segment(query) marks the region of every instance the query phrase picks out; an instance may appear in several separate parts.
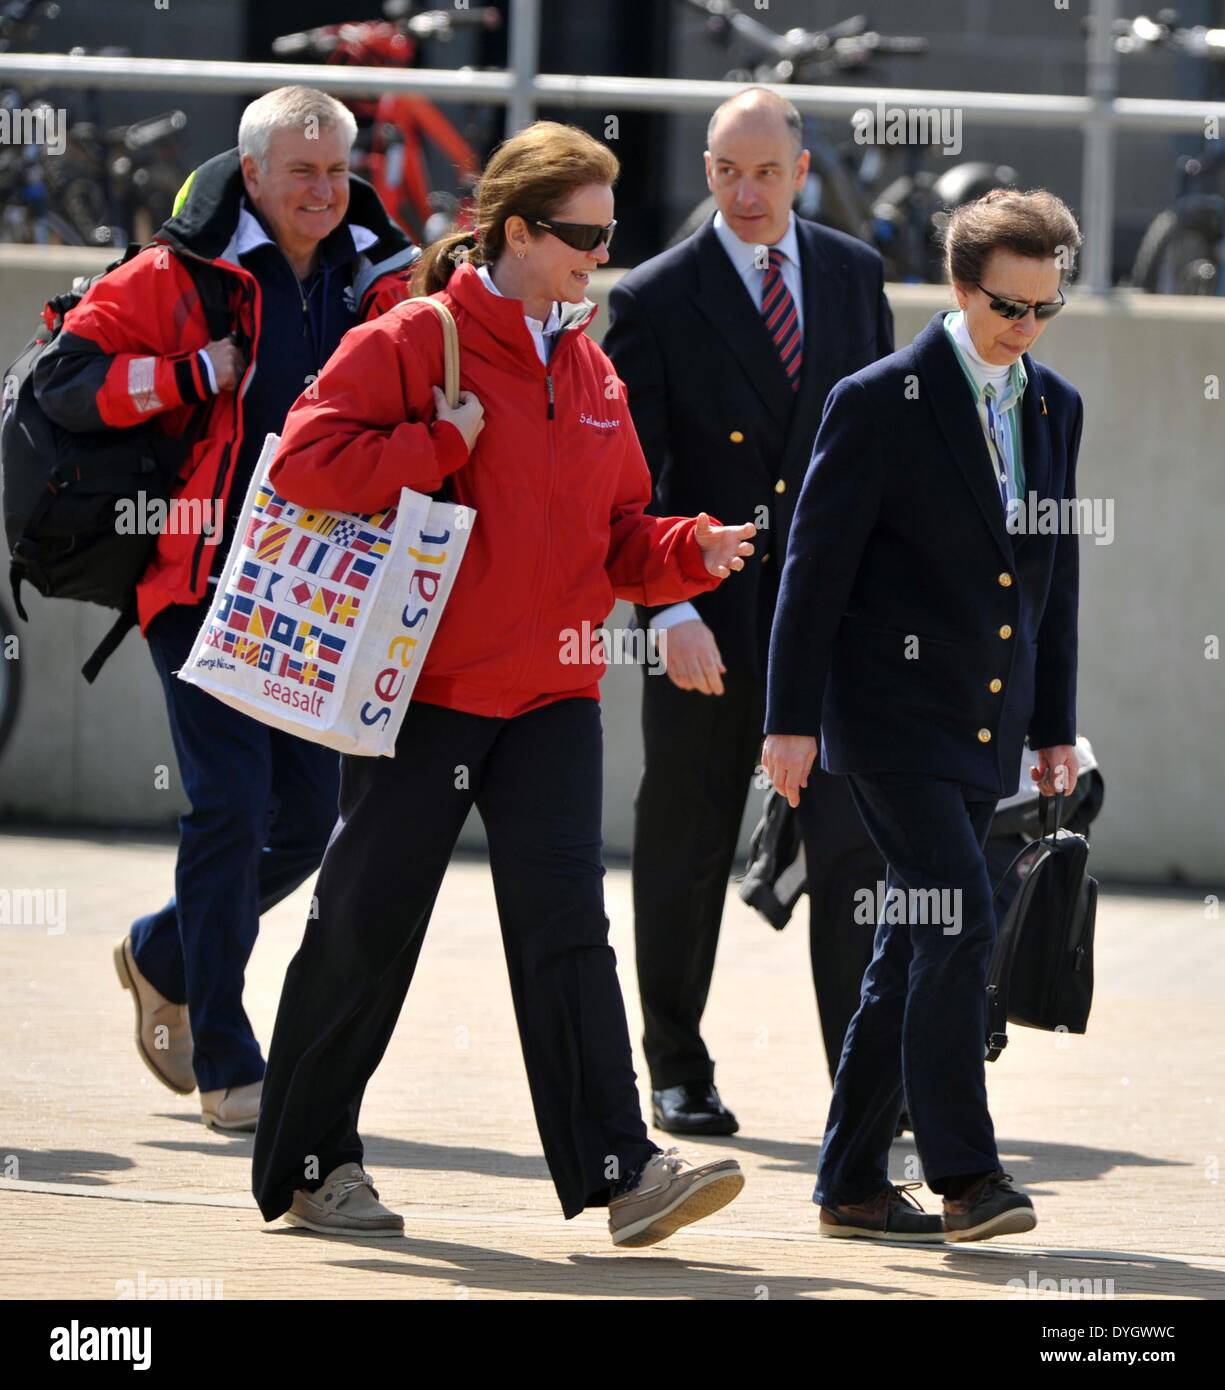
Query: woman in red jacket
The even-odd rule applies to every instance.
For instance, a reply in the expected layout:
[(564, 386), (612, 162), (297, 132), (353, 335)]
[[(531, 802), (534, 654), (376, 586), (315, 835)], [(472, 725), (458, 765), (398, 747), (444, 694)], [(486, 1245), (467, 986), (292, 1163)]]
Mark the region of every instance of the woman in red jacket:
[(403, 1219), (380, 1204), (365, 1170), (357, 1123), (361, 1098), (394, 1030), (449, 858), (472, 803), (484, 822), (513, 999), (539, 1133), (564, 1214), (605, 1205), (616, 1245), (649, 1245), (730, 1202), (744, 1183), (733, 1159), (693, 1166), (650, 1142), (643, 1122), (602, 894), (600, 644), (589, 641), (619, 597), (651, 605), (680, 601), (717, 585), (752, 552), (753, 525), (646, 515), (652, 485), (619, 381), (607, 357), (582, 331), (594, 309), (584, 296), (590, 272), (607, 261), (618, 163), (605, 147), (575, 128), (540, 121), (508, 141), (493, 156), (479, 185), (476, 233), (438, 242), (420, 262), (416, 288), (439, 296), (455, 316), (461, 347), (461, 399), (454, 411), (441, 400), (443, 337), (434, 311), (413, 300), (348, 335), (310, 393), (291, 410), (271, 477), (281, 495), (306, 506), (370, 512), (392, 505), (402, 487), (447, 494), (478, 513), (467, 550), (402, 726), (394, 759), (344, 757), (338, 821), (318, 878), (315, 913), (288, 971), (268, 1060), (254, 1158), (254, 1191), (263, 1215), (326, 1233), (402, 1235)]

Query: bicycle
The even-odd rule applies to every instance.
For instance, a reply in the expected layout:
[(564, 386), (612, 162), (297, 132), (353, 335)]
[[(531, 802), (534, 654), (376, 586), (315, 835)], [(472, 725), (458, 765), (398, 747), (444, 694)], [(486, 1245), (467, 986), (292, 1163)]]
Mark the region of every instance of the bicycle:
[[(178, 140), (188, 121), (181, 109), (109, 129), (102, 124), (98, 92), (88, 93), (88, 119), (75, 118), (65, 131), (63, 151), (54, 154), (42, 143), (0, 145), (0, 239), (7, 242), (121, 247), (131, 240), (147, 241), (171, 212), (174, 196), (184, 177), (177, 161)], [(60, 8), (53, 0), (10, 0), (0, 11), (0, 52), (29, 41), (43, 21), (56, 19)], [(62, 114), (48, 102), (12, 86), (0, 93), (0, 105), (11, 118), (23, 112), (28, 130), (45, 129)], [(105, 56), (125, 56), (129, 50), (111, 46), (98, 52)], [(68, 56), (80, 56), (86, 51), (78, 46)]]
[[(408, 93), (388, 93), (375, 100), (354, 98), (346, 101), (358, 121), (359, 131), (351, 159), (352, 170), (371, 181), (388, 211), (420, 244), (428, 244), (453, 229), (471, 226), (471, 193), (482, 164), (471, 144), (431, 100)], [(383, 19), (341, 23), (277, 37), (271, 47), (277, 57), (299, 58), (305, 55), (340, 65), (413, 67), (424, 42), (452, 40), (461, 27), (498, 28), (502, 14), (494, 7), (414, 12), (411, 0), (385, 0)], [(447, 162), (443, 175), (453, 187), (434, 189), (429, 157), (431, 146)]]
[[(926, 148), (912, 143), (901, 147), (901, 169), (891, 179), (881, 145), (848, 142), (841, 149), (828, 140), (812, 118), (804, 118), (804, 142), (810, 153), (810, 172), (794, 203), (797, 215), (847, 233), (877, 248), (885, 262), (888, 280), (939, 283), (943, 278), (936, 219), (943, 213), (994, 188), (1015, 184), (1018, 174), (1009, 166), (971, 160), (952, 166), (939, 175), (925, 168)], [(867, 15), (854, 15), (824, 30), (793, 29), (781, 35), (726, 0), (683, 0), (705, 16), (707, 33), (724, 47), (743, 40), (763, 60), (751, 67), (732, 69), (724, 75), (728, 82), (780, 84), (818, 82), (866, 72), (888, 57), (918, 58), (928, 51), (927, 41), (921, 37), (885, 35), (871, 29)], [(670, 247), (694, 232), (716, 211), (713, 195), (699, 203), (670, 238)], [(851, 122), (853, 128), (863, 117), (857, 112)]]
[[(1153, 294), (1225, 295), (1225, 152), (1205, 137), (1201, 153), (1181, 156), (1175, 161), (1175, 191), (1171, 204), (1155, 217), (1143, 235), (1131, 273), (1131, 285)], [(1116, 22), (1115, 50), (1130, 55), (1163, 48), (1212, 62), (1216, 90), (1225, 89), (1225, 30), (1204, 27), (1180, 28), (1174, 11), (1162, 10), (1155, 19), (1143, 16)]]

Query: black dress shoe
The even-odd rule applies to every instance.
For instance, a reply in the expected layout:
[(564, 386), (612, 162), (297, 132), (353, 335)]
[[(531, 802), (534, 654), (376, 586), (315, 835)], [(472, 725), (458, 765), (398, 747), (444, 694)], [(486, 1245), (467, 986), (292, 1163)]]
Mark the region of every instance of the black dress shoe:
[(739, 1127), (735, 1116), (724, 1105), (713, 1083), (679, 1085), (652, 1091), (653, 1124), (668, 1133), (698, 1135), (730, 1135), (736, 1133)]

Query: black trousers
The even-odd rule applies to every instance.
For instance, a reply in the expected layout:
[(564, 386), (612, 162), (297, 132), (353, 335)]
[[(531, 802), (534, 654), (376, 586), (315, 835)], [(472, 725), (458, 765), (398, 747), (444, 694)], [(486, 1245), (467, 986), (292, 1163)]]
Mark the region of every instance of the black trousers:
[(944, 1192), (949, 1181), (994, 1171), (999, 1165), (985, 1087), (986, 975), (996, 931), (990, 875), (984, 850), (997, 799), (947, 781), (912, 773), (853, 774), (850, 788), (873, 839), (888, 864), (887, 892), (899, 894), (896, 904), (884, 906), (877, 929), (873, 957), (863, 981), (860, 1004), (847, 1032), (824, 1135), (814, 1200), (827, 1206), (861, 1201), (886, 1186), (889, 1153), (904, 1095), (925, 1179), (933, 1191)]
[(713, 1081), (714, 1065), (699, 1032), (711, 982), (723, 908), (747, 795), (760, 752), (764, 719), (764, 686), (755, 679), (726, 672), (722, 697), (681, 690), (666, 675), (645, 669), (642, 717), (645, 763), (635, 803), (632, 869), (637, 973), (644, 1020), (644, 1048), (653, 1089)]
[[(754, 678), (728, 672), (721, 697), (680, 690), (664, 675), (646, 675), (642, 711), (645, 765), (635, 805), (633, 880), (638, 978), (644, 1016), (644, 1047), (654, 1089), (713, 1080), (714, 1064), (700, 1034), (740, 825), (763, 743), (764, 685)], [(810, 913), (810, 951), (814, 984), (831, 1077), (841, 1052), (843, 1035), (858, 1004), (860, 982), (872, 952), (873, 929), (854, 922), (853, 894), (860, 881), (865, 857), (872, 862), (874, 851), (842, 780), (816, 771), (801, 804), (808, 861), (821, 866)]]
[(580, 698), (559, 701), (512, 719), (487, 718), (421, 703), (410, 704), (392, 758), (342, 758), (339, 820), (326, 853), (317, 884), (317, 912), (287, 973), (267, 1063), (254, 1155), (253, 1190), (263, 1216), (270, 1221), (290, 1207), (294, 1188), (312, 1188), (339, 1164), (364, 1158), (357, 1127), (363, 1093), (390, 1040), (416, 965), (432, 909), (462, 824), (474, 802), (483, 820), (515, 1012), (538, 1129), (564, 1215), (607, 1204), (610, 1186), (657, 1153), (642, 1120), (624, 1009), (603, 904), (601, 844), (602, 734), (598, 702)]

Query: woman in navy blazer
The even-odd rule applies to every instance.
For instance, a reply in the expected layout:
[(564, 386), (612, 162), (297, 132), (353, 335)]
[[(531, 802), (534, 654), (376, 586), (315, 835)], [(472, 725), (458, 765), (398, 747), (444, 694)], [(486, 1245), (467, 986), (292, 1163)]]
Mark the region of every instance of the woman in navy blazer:
[[(1078, 563), (1074, 497), (1083, 403), (1073, 387), (1027, 352), (1062, 303), (1061, 279), (1081, 239), (1069, 209), (1050, 193), (997, 190), (953, 213), (945, 232), (946, 267), (961, 310), (937, 314), (912, 345), (842, 380), (828, 400), (792, 525), (770, 644), (764, 765), (778, 791), (797, 806), (821, 742), (821, 766), (848, 777), (853, 797), (889, 869), (872, 959), (840, 1059), (815, 1192), (822, 1235), (968, 1240), (1033, 1228), (1033, 1204), (1000, 1168), (985, 1092), (985, 978), (996, 926), (983, 847), (997, 800), (1016, 791), (1025, 739), (1038, 753), (1038, 787), (1046, 795), (1074, 786)], [(889, 1184), (887, 1159), (904, 1093), (926, 1182), (944, 1198), (944, 1217), (922, 1213), (904, 1188)]]

